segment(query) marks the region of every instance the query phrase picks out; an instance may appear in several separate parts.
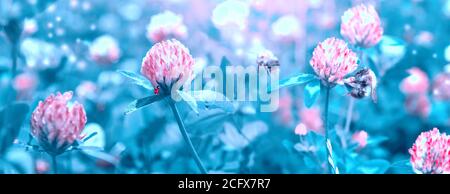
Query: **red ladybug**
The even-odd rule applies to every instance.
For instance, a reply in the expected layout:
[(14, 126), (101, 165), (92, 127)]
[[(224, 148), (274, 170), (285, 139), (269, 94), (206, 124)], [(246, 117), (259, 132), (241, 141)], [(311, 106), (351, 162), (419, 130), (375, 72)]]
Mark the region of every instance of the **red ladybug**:
[(160, 89), (158, 85), (154, 90), (154, 94), (158, 95), (159, 93), (159, 89)]

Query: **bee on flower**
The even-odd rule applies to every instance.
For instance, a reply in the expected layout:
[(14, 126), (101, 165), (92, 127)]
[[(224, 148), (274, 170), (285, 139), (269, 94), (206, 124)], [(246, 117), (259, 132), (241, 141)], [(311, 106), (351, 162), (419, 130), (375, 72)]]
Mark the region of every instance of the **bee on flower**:
[(344, 80), (345, 85), (349, 91), (349, 95), (355, 98), (359, 99), (370, 96), (375, 103), (377, 100), (376, 91), (377, 83), (377, 79), (374, 72), (368, 68), (363, 68), (363, 69), (357, 72), (354, 77), (351, 77)]
[(270, 51), (268, 50), (264, 50), (257, 56), (256, 63), (258, 64), (258, 68), (261, 67), (262, 67), (266, 68), (268, 72), (271, 72), (272, 68), (277, 67), (281, 66), (280, 65), (278, 58)]

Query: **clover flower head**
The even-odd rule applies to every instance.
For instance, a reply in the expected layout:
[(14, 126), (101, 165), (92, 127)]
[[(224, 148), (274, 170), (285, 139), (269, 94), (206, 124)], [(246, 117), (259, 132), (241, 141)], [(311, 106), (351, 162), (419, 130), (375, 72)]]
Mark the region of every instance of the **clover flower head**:
[(420, 116), (423, 118), (424, 118), (428, 117), (431, 112), (431, 103), (427, 95), (423, 94), (419, 94), (421, 95), (410, 95), (406, 96), (405, 103), (406, 111), (411, 114), (413, 115)]
[(450, 137), (444, 133), (440, 133), (438, 129), (434, 127), (434, 129), (426, 132), (422, 132), (417, 138), (414, 144), (409, 150), (411, 156), (410, 161), (412, 165), (414, 172), (421, 174), (446, 174), (450, 173)]
[(234, 0), (226, 0), (216, 6), (213, 10), (211, 19), (213, 23), (216, 27), (220, 29), (231, 28), (241, 30), (247, 29), (247, 24), (248, 18), (250, 14), (250, 4), (244, 1)]
[(301, 136), (302, 136), (306, 135), (308, 131), (305, 125), (306, 124), (301, 123), (297, 125), (295, 129), (295, 134)]
[(352, 136), (352, 140), (357, 143), (360, 148), (364, 148), (367, 144), (368, 134), (367, 132), (362, 130), (362, 131), (355, 132)]
[(434, 97), (439, 100), (450, 100), (450, 73), (441, 73), (437, 75), (433, 83), (432, 92)]
[(15, 77), (13, 85), (14, 88), (19, 91), (29, 91), (33, 89), (37, 86), (38, 79), (37, 78), (34, 74), (30, 73), (22, 73)]
[(415, 67), (408, 69), (409, 76), (402, 80), (400, 87), (401, 90), (404, 94), (409, 95), (421, 95), (427, 93), (427, 92), (429, 88), (429, 81), (428, 77), (426, 73), (420, 69), (416, 67)]
[(275, 36), (279, 39), (286, 41), (291, 41), (301, 37), (302, 33), (301, 29), (301, 25), (298, 19), (293, 15), (286, 15), (281, 17), (272, 24), (272, 31)]
[(313, 55), (310, 61), (310, 64), (317, 75), (324, 81), (328, 84), (332, 84), (341, 83), (344, 77), (350, 73), (356, 70), (358, 66), (357, 64), (358, 58), (356, 54), (348, 48), (346, 43), (342, 40), (332, 37), (320, 42), (314, 50)]
[(321, 117), (321, 113), (320, 109), (316, 107), (311, 107), (313, 108), (304, 108), (299, 111), (299, 116), (300, 120), (305, 126), (308, 130), (311, 130), (317, 133), (321, 134), (324, 132), (323, 129), (323, 122)]
[(170, 11), (165, 11), (160, 13), (153, 16), (152, 17), (147, 27), (147, 38), (155, 42), (159, 42), (164, 40), (168, 38), (185, 38), (187, 35), (187, 28), (183, 22), (183, 17)]
[(360, 5), (353, 7), (344, 12), (343, 16), (341, 18), (342, 22), (340, 31), (342, 36), (346, 39), (352, 44), (365, 48), (371, 47), (377, 44), (381, 40), (383, 33), (383, 29), (381, 25), (380, 19), (375, 9), (372, 5)]
[(52, 94), (43, 101), (40, 101), (38, 105), (33, 112), (31, 116), (31, 133), (36, 138), (43, 149), (48, 153), (55, 156), (61, 154), (77, 140), (81, 138), (81, 133), (85, 126), (87, 120), (85, 111), (83, 105), (76, 102), (68, 104), (72, 97), (72, 92), (65, 92), (64, 94), (58, 93), (56, 95)]
[(90, 55), (90, 56), (96, 63), (103, 64), (110, 64), (115, 62), (119, 59), (120, 55), (120, 49), (117, 40), (111, 36), (107, 35), (103, 35), (95, 39), (89, 49)]
[(169, 91), (173, 84), (178, 81), (188, 81), (192, 76), (193, 72), (194, 60), (190, 54), (189, 50), (183, 44), (176, 40), (172, 39), (155, 44), (147, 53), (143, 59), (141, 69), (141, 73), (150, 81), (156, 90), (161, 88), (167, 91)]

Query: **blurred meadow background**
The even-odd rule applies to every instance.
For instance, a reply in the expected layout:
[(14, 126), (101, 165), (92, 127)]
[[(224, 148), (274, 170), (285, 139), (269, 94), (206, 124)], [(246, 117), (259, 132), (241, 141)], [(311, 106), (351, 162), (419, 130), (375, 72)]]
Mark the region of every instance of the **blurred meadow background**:
[[(134, 100), (153, 94), (153, 90), (139, 86), (118, 71), (123, 70), (139, 74), (143, 57), (154, 44), (169, 38), (175, 38), (186, 46), (195, 60), (195, 68), (200, 70), (206, 66), (234, 65), (255, 66), (258, 54), (269, 49), (280, 61), (280, 80), (301, 73), (315, 73), (309, 64), (315, 45), (329, 37), (342, 38), (340, 31), (341, 17), (346, 10), (360, 4), (372, 4), (379, 15), (384, 32), (381, 42), (363, 51), (366, 57), (359, 64), (373, 69), (378, 79), (376, 104), (369, 97), (352, 101), (344, 87), (336, 87), (331, 94), (329, 122), (335, 161), (341, 173), (413, 173), (408, 152), (419, 134), (435, 127), (444, 132), (450, 131), (450, 0), (212, 0), (0, 0), (0, 173), (53, 173), (52, 158), (42, 150), (30, 132), (31, 113), (39, 103), (52, 93), (72, 91), (75, 100), (85, 107), (87, 122), (82, 134), (93, 135), (82, 144), (88, 149), (71, 149), (58, 156), (58, 173), (199, 173), (198, 169), (184, 141), (174, 117), (167, 104), (158, 101), (124, 116), (128, 104)], [(326, 173), (326, 149), (323, 145), (322, 94), (307, 107), (304, 102), (305, 96), (304, 85), (280, 89), (279, 109), (274, 112), (259, 112), (256, 102), (232, 102), (229, 109), (210, 109), (194, 114), (185, 103), (180, 103), (180, 111), (191, 139), (203, 163), (210, 173)], [(352, 102), (351, 119), (347, 119)], [(420, 90), (420, 92), (410, 92), (411, 88)]]

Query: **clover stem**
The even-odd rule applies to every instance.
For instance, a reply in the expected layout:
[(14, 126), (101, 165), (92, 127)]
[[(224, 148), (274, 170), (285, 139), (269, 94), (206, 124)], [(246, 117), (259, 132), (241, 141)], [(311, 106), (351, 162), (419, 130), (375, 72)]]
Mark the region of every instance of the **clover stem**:
[(52, 162), (54, 173), (54, 174), (58, 174), (58, 169), (57, 164), (56, 155), (52, 155), (51, 158), (52, 156)]
[(208, 174), (208, 173), (201, 160), (197, 152), (194, 147), (190, 138), (189, 137), (184, 124), (182, 120), (176, 105), (174, 101), (170, 100), (169, 99), (169, 104), (172, 110), (180, 130), (184, 139), (188, 145), (190, 151), (193, 156), (198, 167), (202, 174)]
[(8, 104), (13, 102), (16, 97), (16, 94), (14, 88), (14, 80), (16, 76), (17, 68), (17, 62), (18, 48), (17, 43), (12, 43), (11, 51), (11, 55), (10, 55), (12, 63), (11, 70), (11, 79), (10, 84), (8, 90), (12, 91), (11, 92), (7, 92), (6, 97)]
[(12, 68), (11, 67), (12, 79), (14, 79), (15, 78), (17, 69), (17, 60), (18, 48), (17, 43), (13, 43), (12, 45), (11, 52)]
[(356, 100), (352, 97), (350, 97), (349, 102), (349, 104), (346, 116), (346, 120), (344, 130), (344, 132), (348, 133), (350, 129), (350, 126), (352, 117), (353, 109), (355, 101)]
[(331, 142), (329, 139), (328, 119), (329, 109), (329, 103), (330, 93), (331, 87), (327, 85), (326, 87), (325, 102), (324, 119), (325, 139), (325, 146), (327, 155), (326, 160), (327, 158), (328, 172), (329, 173), (337, 173), (337, 169), (335, 168), (335, 164), (333, 159), (331, 147)]
[(341, 135), (341, 141), (343, 149), (344, 154), (343, 161), (344, 165), (346, 165), (346, 158), (347, 152), (346, 147), (347, 149), (346, 135), (349, 134), (352, 117), (353, 113), (353, 109), (355, 102), (355, 98), (351, 97), (349, 99), (349, 103), (346, 115), (346, 119), (344, 128), (343, 135)]

